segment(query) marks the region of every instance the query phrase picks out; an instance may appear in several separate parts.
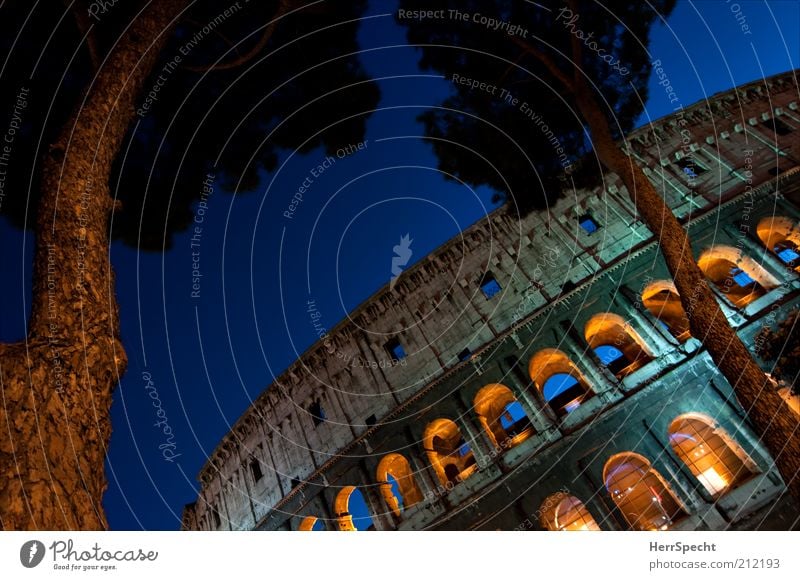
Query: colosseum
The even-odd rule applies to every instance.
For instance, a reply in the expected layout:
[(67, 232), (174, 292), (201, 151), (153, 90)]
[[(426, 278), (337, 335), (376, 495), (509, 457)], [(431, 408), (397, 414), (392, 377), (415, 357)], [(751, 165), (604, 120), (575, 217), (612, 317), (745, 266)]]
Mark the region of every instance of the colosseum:
[[(798, 513), (767, 451), (754, 434), (731, 389), (689, 328), (680, 300), (651, 233), (639, 219), (621, 182), (612, 174), (603, 188), (590, 189), (520, 219), (499, 208), (436, 250), (372, 296), (268, 386), (220, 442), (199, 474), (200, 496), (184, 509), (182, 527), (193, 530), (411, 530), (434, 529), (465, 530), (658, 530), (787, 529), (797, 525)], [(730, 323), (752, 349), (758, 333), (800, 302), (800, 114), (794, 71), (721, 93), (629, 134), (626, 145), (691, 234), (697, 260)], [(351, 508), (355, 498), (367, 508), (362, 515)], [(796, 406), (796, 399), (784, 388), (784, 397)]]

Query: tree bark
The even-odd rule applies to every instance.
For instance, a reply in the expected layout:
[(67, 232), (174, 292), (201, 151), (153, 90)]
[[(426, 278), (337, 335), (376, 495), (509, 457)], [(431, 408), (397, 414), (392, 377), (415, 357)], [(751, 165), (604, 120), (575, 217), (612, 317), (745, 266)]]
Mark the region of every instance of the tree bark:
[(158, 0), (149, 3), (123, 33), (86, 92), (85, 97), (43, 160), (42, 194), (36, 226), (36, 247), (33, 269), (32, 311), (25, 343), (0, 345), (0, 527), (6, 530), (33, 529), (105, 529), (107, 524), (101, 501), (107, 483), (103, 468), (111, 430), (109, 413), (112, 391), (128, 364), (120, 338), (119, 319), (109, 255), (108, 225), (113, 205), (108, 184), (112, 166), (134, 114), (136, 101), (186, 0)]
[(717, 367), (733, 388), (739, 403), (743, 407), (759, 436), (771, 454), (792, 495), (800, 500), (800, 442), (798, 417), (790, 410), (728, 322), (713, 294), (704, 275), (694, 258), (689, 236), (640, 167), (628, 156), (622, 152), (613, 139), (607, 118), (585, 83), (577, 82), (574, 95), (577, 105), (590, 130), (594, 148), (602, 164), (622, 179), (640, 216), (655, 236), (679, 294), (683, 306), (688, 318), (692, 335), (701, 341)]

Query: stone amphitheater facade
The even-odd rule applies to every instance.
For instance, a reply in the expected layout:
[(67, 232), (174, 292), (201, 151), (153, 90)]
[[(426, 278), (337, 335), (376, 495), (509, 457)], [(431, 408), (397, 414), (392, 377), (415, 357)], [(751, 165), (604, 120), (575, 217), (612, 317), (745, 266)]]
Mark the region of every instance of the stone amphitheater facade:
[[(729, 385), (693, 336), (653, 236), (638, 218), (621, 180), (612, 174), (602, 188), (587, 190), (519, 220), (498, 209), (426, 257), (365, 302), (270, 384), (223, 438), (199, 474), (200, 496), (183, 511), (184, 530), (347, 530), (366, 527), (353, 520), (350, 503), (358, 489), (369, 511), (368, 527), (380, 530), (459, 529), (785, 529), (796, 525), (798, 513), (767, 451), (755, 436)], [(629, 134), (628, 152), (642, 166), (691, 235), (697, 259), (728, 318), (746, 344), (754, 348), (758, 331), (779, 319), (800, 300), (800, 121), (797, 70), (719, 94)]]

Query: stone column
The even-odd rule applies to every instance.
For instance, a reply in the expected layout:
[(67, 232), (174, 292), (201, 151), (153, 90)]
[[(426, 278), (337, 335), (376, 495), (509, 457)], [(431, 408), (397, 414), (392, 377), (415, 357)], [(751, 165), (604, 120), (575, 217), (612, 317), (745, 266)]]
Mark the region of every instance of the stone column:
[(619, 388), (620, 382), (600, 361), (597, 356), (589, 346), (582, 344), (583, 339), (571, 323), (562, 324), (566, 330), (562, 338), (562, 349), (570, 358), (580, 371), (586, 375), (591, 383), (590, 387), (598, 396)]
[[(220, 498), (224, 512), (224, 518), (223, 516), (221, 525), (223, 526), (227, 525), (228, 530), (233, 530), (233, 523), (230, 515), (230, 511), (227, 504), (226, 489), (228, 486), (228, 482), (222, 480), (222, 475), (219, 473), (220, 489), (219, 498)], [(215, 506), (218, 512), (220, 513), (219, 506)]]
[(409, 463), (412, 469), (415, 481), (419, 487), (423, 495), (423, 504), (433, 500), (438, 496), (437, 491), (441, 484), (438, 481), (438, 477), (433, 473), (433, 469), (428, 462), (426, 458), (422, 458), (416, 450), (409, 450), (408, 457)]
[[(658, 319), (648, 312), (647, 313), (654, 322), (651, 321), (642, 311), (639, 307), (642, 305), (638, 296), (634, 297), (633, 293), (628, 288), (624, 287), (614, 296), (614, 302), (621, 307), (629, 318), (635, 321), (634, 330), (643, 332), (645, 341), (651, 346), (655, 358), (675, 349), (677, 345), (668, 340), (657, 327), (660, 327)], [(664, 332), (669, 333), (664, 328)]]
[(242, 478), (247, 497), (254, 527), (257, 522), (255, 507), (253, 501), (253, 493), (248, 480), (252, 472), (250, 465), (250, 462), (256, 460), (253, 453), (250, 454), (247, 459), (243, 459), (240, 446), (236, 445), (236, 452), (239, 463), (242, 468)]
[(538, 433), (543, 432), (555, 426), (553, 418), (548, 414), (548, 410), (541, 396), (532, 392), (537, 389), (530, 379), (524, 384), (521, 383), (506, 363), (497, 363), (502, 376), (509, 377), (505, 384), (513, 391), (516, 398), (523, 408), (531, 423), (534, 429)]
[(391, 512), (382, 497), (377, 483), (371, 478), (366, 469), (363, 459), (358, 465), (359, 476), (361, 483), (358, 488), (361, 492), (369, 511), (376, 530), (392, 530), (396, 527)]
[(649, 323), (670, 345), (671, 348), (680, 348), (685, 342), (680, 342), (670, 331), (666, 324), (661, 322), (661, 320), (650, 312), (646, 307), (643, 306), (639, 309), (637, 309), (645, 322)]
[(454, 419), (460, 430), (464, 438), (468, 441), (479, 468), (482, 469), (491, 463), (495, 454), (494, 451), (494, 445), (489, 439), (483, 428), (476, 428), (471, 419), (472, 411), (468, 411), (465, 405), (461, 399), (457, 396), (458, 416)]

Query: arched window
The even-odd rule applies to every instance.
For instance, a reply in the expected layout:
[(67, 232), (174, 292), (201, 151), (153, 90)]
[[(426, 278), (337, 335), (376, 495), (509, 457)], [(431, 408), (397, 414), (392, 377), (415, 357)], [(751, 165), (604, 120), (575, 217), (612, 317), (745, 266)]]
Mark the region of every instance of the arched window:
[(645, 308), (680, 342), (686, 341), (690, 336), (689, 320), (682, 305), (677, 289), (671, 281), (659, 280), (648, 285), (642, 293), (642, 302)]
[(470, 447), (463, 437), (457, 425), (452, 420), (441, 418), (433, 421), (427, 426), (423, 438), (423, 445), (431, 464), (434, 468), (440, 481), (444, 485), (454, 485), (466, 479), (476, 470), (477, 465)]
[(564, 352), (556, 349), (545, 349), (535, 354), (531, 359), (529, 365), (529, 375), (545, 400), (557, 415), (563, 416), (575, 409), (592, 394), (591, 388), (578, 369)]
[(599, 527), (582, 502), (574, 496), (562, 492), (558, 492), (545, 499), (540, 509), (540, 521), (543, 528), (552, 531), (600, 531)]
[(762, 219), (757, 225), (757, 235), (767, 248), (776, 254), (783, 263), (795, 269), (800, 269), (800, 225), (796, 220), (781, 216), (775, 216)]
[(407, 508), (423, 500), (423, 495), (414, 478), (411, 467), (408, 461), (403, 455), (396, 453), (385, 455), (378, 465), (376, 473), (382, 496), (391, 510), (398, 516)]
[(669, 439), (672, 447), (678, 457), (684, 462), (712, 496), (720, 496), (732, 487), (744, 481), (754, 474), (752, 463), (738, 444), (721, 431), (714, 428), (712, 419), (695, 414), (681, 415), (673, 421), (669, 428)]
[(727, 298), (735, 306), (741, 308), (762, 296), (769, 290), (779, 285), (778, 280), (770, 274), (760, 265), (737, 249), (727, 246), (716, 246), (703, 253), (698, 261), (699, 266), (706, 276)]
[(639, 454), (627, 452), (618, 454), (609, 459), (604, 467), (603, 476), (606, 489), (632, 529), (643, 531), (668, 529), (672, 524), (686, 514), (658, 472), (652, 468), (648, 460)]
[(585, 339), (603, 364), (618, 378), (624, 377), (650, 361), (652, 357), (645, 347), (645, 343), (634, 329), (621, 317), (615, 314), (603, 313), (592, 317), (587, 323), (584, 330)]
[(318, 518), (314, 516), (306, 516), (302, 521), (297, 531), (323, 531), (327, 529), (323, 521)]
[(337, 520), (340, 531), (358, 531), (369, 530), (373, 528), (373, 523), (368, 508), (361, 492), (354, 486), (348, 486), (341, 489), (336, 498), (334, 507)]
[(484, 429), (493, 441), (496, 447), (505, 450), (517, 445), (532, 435), (533, 431), (531, 423), (520, 403), (516, 399), (509, 388), (501, 384), (490, 384), (483, 387), (476, 395), (474, 399), (474, 408)]

